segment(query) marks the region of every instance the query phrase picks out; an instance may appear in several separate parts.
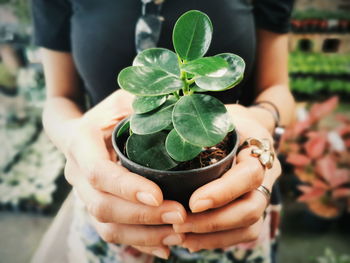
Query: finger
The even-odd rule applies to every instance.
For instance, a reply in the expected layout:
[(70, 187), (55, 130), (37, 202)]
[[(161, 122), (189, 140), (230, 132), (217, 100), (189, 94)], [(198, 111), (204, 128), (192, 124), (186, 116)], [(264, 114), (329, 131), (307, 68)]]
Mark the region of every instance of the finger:
[(222, 206), (230, 202), (240, 196), (258, 187), (262, 182), (264, 174), (264, 169), (258, 159), (247, 154), (244, 159), (241, 157), (240, 161), (221, 177), (197, 189), (192, 195), (189, 202), (190, 208), (192, 212), (201, 212), (211, 208), (214, 208)]
[(148, 206), (127, 201), (109, 194), (98, 191), (93, 188), (85, 181), (81, 180), (76, 188), (79, 196), (86, 205), (87, 211), (99, 221), (102, 222), (111, 222), (127, 224), (141, 224), (150, 225), (183, 223), (186, 217), (186, 212), (183, 206), (178, 202), (167, 200), (157, 207)]
[(217, 232), (209, 234), (186, 234), (186, 238), (182, 245), (183, 247), (188, 248), (192, 252), (194, 252), (203, 249), (210, 249), (223, 248), (241, 243), (256, 241), (260, 234), (262, 228), (263, 222), (262, 217), (260, 220), (251, 226), (246, 228), (241, 228), (228, 231)]
[(151, 254), (157, 257), (164, 259), (168, 259), (170, 254), (170, 250), (169, 247), (165, 246), (133, 246), (133, 247), (142, 252), (147, 254)]
[(100, 161), (96, 161), (94, 166), (88, 171), (87, 176), (89, 182), (95, 189), (106, 192), (132, 202), (140, 203), (152, 206), (159, 206), (163, 200), (162, 192), (158, 185), (142, 176), (136, 174), (129, 171), (125, 168), (109, 160), (104, 160)]
[(180, 245), (184, 240), (184, 235), (175, 233), (170, 226), (154, 226), (132, 225), (123, 224), (103, 223), (93, 220), (93, 224), (101, 237), (104, 241), (110, 243), (130, 245), (145, 246), (155, 247), (175, 245)]
[(201, 213), (192, 214), (188, 215), (184, 224), (174, 224), (173, 227), (176, 233), (181, 233), (191, 232), (196, 233), (208, 233), (247, 227), (257, 222), (261, 217), (267, 205), (266, 199), (262, 194), (257, 191), (252, 191), (243, 196), (242, 198), (231, 203), (223, 207)]
[(163, 197), (161, 189), (153, 182), (139, 175), (132, 173), (125, 168), (109, 160), (95, 160), (95, 164), (84, 171), (82, 171), (78, 165), (70, 160), (68, 160), (65, 169), (65, 176), (68, 182), (73, 185), (78, 185), (74, 182), (82, 179), (82, 173), (86, 175), (86, 179), (94, 189), (109, 193), (113, 195), (135, 203), (140, 203), (151, 206), (159, 206), (163, 201)]

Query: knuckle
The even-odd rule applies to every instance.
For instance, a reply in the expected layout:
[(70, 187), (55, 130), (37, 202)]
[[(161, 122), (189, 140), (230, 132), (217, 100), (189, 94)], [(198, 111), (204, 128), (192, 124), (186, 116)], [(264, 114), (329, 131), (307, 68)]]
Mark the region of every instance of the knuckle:
[(255, 223), (259, 220), (261, 216), (258, 212), (260, 210), (250, 208), (247, 215), (246, 214), (246, 218), (245, 220), (247, 223), (247, 225), (251, 225)]
[(147, 211), (143, 209), (139, 209), (132, 218), (135, 219), (136, 222), (134, 223), (143, 224), (147, 224), (151, 223), (152, 217), (152, 215)]
[(106, 229), (100, 233), (100, 238), (101, 236), (102, 240), (108, 243), (118, 243), (119, 241), (117, 237), (116, 239), (117, 234), (113, 231), (108, 230), (110, 229)]
[(89, 174), (88, 172), (87, 177), (88, 181), (92, 187), (96, 188), (98, 185), (98, 174), (94, 171), (89, 171)]
[(87, 204), (87, 211), (93, 216), (100, 222), (107, 222), (105, 205), (103, 201), (99, 200), (94, 201), (94, 202)]
[(252, 162), (251, 163), (251, 164), (248, 169), (249, 169), (249, 171), (251, 179), (251, 189), (254, 189), (261, 185), (263, 178), (263, 169), (260, 163), (256, 161)]
[(131, 174), (130, 172), (126, 173), (122, 173), (122, 172), (115, 177), (115, 181), (114, 188), (115, 192), (119, 194), (121, 196), (126, 196), (130, 193), (129, 188), (130, 190), (130, 180), (128, 180), (129, 175)]
[(221, 226), (218, 222), (214, 221), (210, 221), (208, 222), (207, 223), (207, 230), (210, 232), (216, 232), (221, 230)]
[(260, 234), (258, 229), (255, 227), (249, 227), (246, 232), (245, 239), (246, 242), (251, 242), (255, 241), (259, 238), (259, 234)]
[(88, 169), (87, 178), (91, 186), (95, 188), (98, 188), (100, 180), (100, 176), (101, 172), (100, 172), (103, 166), (100, 162), (95, 162), (93, 165), (92, 163), (90, 167), (88, 167)]

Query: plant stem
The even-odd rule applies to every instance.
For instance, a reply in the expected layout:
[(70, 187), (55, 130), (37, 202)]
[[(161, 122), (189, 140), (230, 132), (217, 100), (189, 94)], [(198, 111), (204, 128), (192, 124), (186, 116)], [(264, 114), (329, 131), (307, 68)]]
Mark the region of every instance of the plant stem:
[(179, 92), (174, 92), (173, 94), (178, 101), (180, 98), (179, 94), (177, 93)]

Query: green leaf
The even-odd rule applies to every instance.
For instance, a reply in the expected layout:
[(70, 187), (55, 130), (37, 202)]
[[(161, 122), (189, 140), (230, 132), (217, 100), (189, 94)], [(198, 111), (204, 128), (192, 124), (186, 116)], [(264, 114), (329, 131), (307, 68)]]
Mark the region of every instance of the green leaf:
[(242, 58), (234, 54), (228, 53), (224, 53), (222, 54), (216, 55), (220, 57), (227, 61), (229, 65), (228, 71), (222, 76), (203, 76), (196, 78), (195, 83), (201, 88), (210, 91), (220, 91), (232, 88), (236, 85), (243, 79), (243, 75), (245, 67), (245, 64)]
[(154, 169), (163, 170), (168, 170), (178, 165), (169, 155), (166, 150), (165, 146), (165, 142), (167, 135), (165, 132), (156, 133), (147, 135), (140, 135), (134, 134), (129, 137), (126, 143), (126, 151), (129, 159), (137, 163)]
[(182, 59), (187, 61), (194, 60), (203, 56), (207, 51), (210, 45), (213, 30), (211, 21), (207, 15), (199, 11), (195, 10), (191, 10), (183, 14), (177, 21), (174, 27), (173, 34), (173, 44), (176, 52), (180, 57)]
[(164, 95), (180, 90), (184, 85), (183, 81), (179, 78), (162, 70), (156, 69), (150, 67), (142, 66), (131, 66), (124, 69), (119, 73), (118, 78), (118, 83), (120, 87), (129, 92), (138, 96), (153, 96)]
[(118, 138), (121, 136), (129, 129), (130, 125), (130, 121), (126, 121), (120, 128), (118, 131), (116, 137), (117, 135), (117, 139)]
[(222, 102), (212, 96), (200, 94), (191, 95), (182, 97), (175, 105), (173, 112), (173, 124), (175, 129), (182, 138), (192, 144), (203, 147), (212, 146), (222, 141), (226, 135), (230, 127), (230, 119), (225, 106)]
[(222, 58), (217, 56), (218, 57), (209, 57), (201, 58), (194, 60), (182, 65), (181, 69), (189, 73), (196, 75), (205, 76), (207, 75), (222, 76), (227, 72), (228, 68), (228, 64), (225, 59)]
[(148, 112), (153, 110), (162, 105), (166, 101), (167, 97), (165, 96), (143, 96), (139, 97), (136, 97), (133, 102), (132, 104), (133, 110), (134, 108), (135, 113), (140, 114)]
[(180, 76), (180, 72), (177, 55), (173, 52), (167, 49), (161, 48), (151, 48), (143, 51), (136, 56), (133, 62), (133, 66), (146, 66), (162, 70), (170, 74), (173, 74), (177, 76)]
[(195, 84), (192, 84), (194, 85), (189, 88), (195, 92), (209, 92), (206, 90), (202, 89)]
[(177, 133), (175, 129), (173, 129), (168, 135), (165, 144), (166, 149), (169, 155), (175, 160), (181, 162), (190, 160), (194, 158), (202, 151), (202, 147), (196, 146), (191, 144), (187, 142)]
[(154, 111), (142, 114), (135, 114), (131, 116), (130, 125), (133, 132), (140, 135), (149, 134), (153, 133), (158, 132), (168, 127), (172, 122), (172, 113), (174, 105), (177, 100), (171, 99), (165, 102), (164, 104)]

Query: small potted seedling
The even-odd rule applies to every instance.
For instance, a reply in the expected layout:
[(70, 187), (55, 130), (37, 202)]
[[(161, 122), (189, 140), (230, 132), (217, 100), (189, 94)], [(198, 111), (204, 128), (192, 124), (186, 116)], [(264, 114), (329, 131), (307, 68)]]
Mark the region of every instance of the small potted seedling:
[(173, 43), (175, 52), (162, 48), (151, 48), (139, 53), (133, 61), (133, 65), (122, 70), (118, 76), (118, 83), (120, 87), (136, 96), (132, 106), (135, 113), (128, 119), (123, 121), (115, 128), (112, 138), (113, 145), (123, 166), (136, 173), (146, 177), (155, 182), (161, 187), (165, 198), (179, 201), (187, 206), (189, 197), (195, 189), (219, 177), (230, 168), (236, 154), (238, 139), (229, 114), (224, 104), (214, 97), (204, 93), (222, 91), (232, 88), (242, 80), (245, 64), (242, 58), (234, 54), (225, 53), (210, 57), (203, 57), (207, 51), (211, 41), (213, 28), (209, 16), (199, 11), (193, 10), (185, 13), (177, 20), (173, 32)]

